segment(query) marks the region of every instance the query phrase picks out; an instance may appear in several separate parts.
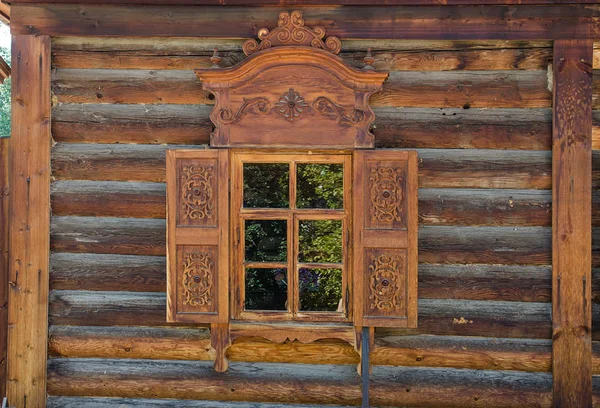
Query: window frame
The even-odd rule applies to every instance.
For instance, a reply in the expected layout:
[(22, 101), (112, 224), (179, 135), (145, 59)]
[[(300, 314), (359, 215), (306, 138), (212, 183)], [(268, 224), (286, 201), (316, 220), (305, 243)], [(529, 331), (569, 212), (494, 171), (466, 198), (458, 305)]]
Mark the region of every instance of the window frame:
[[(230, 149), (230, 233), (232, 250), (230, 259), (231, 283), (230, 307), (232, 321), (313, 322), (353, 323), (353, 279), (352, 219), (353, 215), (352, 196), (353, 182), (352, 151), (344, 150), (327, 150), (315, 151), (296, 149), (292, 150)], [(329, 220), (342, 219), (342, 302), (346, 312), (299, 311), (299, 290), (297, 270), (304, 266), (323, 267), (328, 264), (302, 263), (297, 260), (299, 240), (299, 221), (304, 220)], [(285, 264), (288, 272), (288, 304), (287, 311), (245, 311), (245, 268), (257, 265), (245, 261), (245, 247), (244, 220), (287, 220), (287, 262), (266, 263), (262, 266), (271, 264), (278, 268)], [(296, 209), (297, 163), (343, 164), (343, 209)], [(288, 163), (290, 171), (289, 176), (289, 208), (257, 209), (243, 207), (243, 163)]]

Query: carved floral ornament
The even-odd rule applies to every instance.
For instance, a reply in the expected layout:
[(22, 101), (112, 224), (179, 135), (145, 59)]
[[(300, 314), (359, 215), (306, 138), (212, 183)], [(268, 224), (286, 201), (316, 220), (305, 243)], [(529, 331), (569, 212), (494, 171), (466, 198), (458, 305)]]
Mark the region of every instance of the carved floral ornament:
[(213, 203), (212, 205), (213, 191), (211, 183), (213, 169), (210, 167), (206, 167), (194, 165), (184, 165), (182, 169), (181, 178), (181, 195), (180, 200), (182, 213), (183, 217), (191, 220), (202, 220), (206, 218), (211, 218), (213, 214)]
[(182, 282), (184, 299), (182, 304), (197, 307), (207, 307), (212, 305), (213, 297), (213, 267), (212, 254), (203, 252), (187, 252), (183, 254), (183, 271)]
[(375, 310), (389, 311), (399, 309), (402, 298), (401, 293), (400, 281), (403, 274), (404, 256), (383, 255), (373, 256), (369, 265), (370, 274), (369, 291), (370, 309)]
[(324, 39), (326, 31), (323, 27), (319, 27), (309, 28), (304, 25), (305, 23), (302, 17), (302, 12), (296, 10), (290, 13), (282, 12), (279, 16), (278, 27), (271, 31), (266, 28), (259, 29), (257, 34), (260, 44), (254, 39), (247, 40), (243, 45), (243, 52), (248, 56), (258, 51), (280, 45), (292, 45), (309, 46), (326, 50), (334, 54), (338, 54), (341, 49), (341, 41), (336, 37), (329, 37)]

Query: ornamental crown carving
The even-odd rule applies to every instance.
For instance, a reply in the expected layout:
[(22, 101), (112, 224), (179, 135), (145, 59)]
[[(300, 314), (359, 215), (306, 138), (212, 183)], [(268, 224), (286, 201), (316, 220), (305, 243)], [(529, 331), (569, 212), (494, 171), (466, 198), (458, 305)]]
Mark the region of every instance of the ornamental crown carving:
[(257, 35), (260, 43), (253, 39), (247, 40), (243, 45), (243, 50), (246, 56), (268, 48), (287, 45), (306, 46), (323, 49), (335, 54), (339, 53), (341, 49), (341, 41), (336, 37), (331, 36), (325, 39), (326, 32), (324, 28), (319, 26), (312, 28), (306, 27), (300, 11), (297, 10), (290, 13), (283, 12), (279, 14), (278, 27), (271, 31), (266, 28), (259, 29)]

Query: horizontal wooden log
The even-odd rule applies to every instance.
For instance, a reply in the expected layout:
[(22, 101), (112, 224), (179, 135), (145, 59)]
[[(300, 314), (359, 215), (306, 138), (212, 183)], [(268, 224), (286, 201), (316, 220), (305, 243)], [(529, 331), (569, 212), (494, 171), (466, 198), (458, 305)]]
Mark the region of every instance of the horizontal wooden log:
[(374, 130), (376, 147), (389, 148), (442, 148), (451, 149), (460, 148), (546, 150), (550, 149), (552, 120), (551, 109), (463, 109), (443, 108), (439, 109), (423, 108), (375, 108), (376, 120)]
[[(429, 226), (419, 228), (419, 261), (426, 263), (462, 263), (550, 265), (550, 227), (469, 227)], [(165, 221), (158, 219), (134, 219), (66, 216), (53, 218), (51, 225), (51, 249), (56, 252), (165, 256)], [(594, 234), (599, 236), (600, 230), (596, 229)]]
[[(482, 337), (411, 335), (407, 336), (380, 336), (376, 334), (375, 344), (371, 352), (371, 364), (378, 365), (425, 367), (438, 367), (489, 370), (509, 370), (539, 372), (551, 372), (551, 341), (530, 339), (493, 339)], [(174, 360), (212, 360), (209, 330), (204, 328), (101, 327), (94, 326), (50, 326), (49, 353), (52, 357), (75, 358), (120, 358)], [(243, 337), (235, 340), (227, 352), (227, 359), (236, 362), (258, 362), (328, 364), (358, 364), (359, 357), (350, 344), (334, 340), (320, 340), (313, 343), (287, 342), (280, 344), (257, 338)], [(600, 343), (594, 341), (594, 374), (600, 373)]]
[[(419, 329), (391, 331), (391, 335), (422, 334), (455, 335), (500, 337), (549, 338), (551, 334), (550, 304), (529, 302), (475, 301), (455, 300), (421, 299), (419, 303)], [(133, 325), (150, 326), (166, 326), (166, 298), (165, 293), (132, 292), (66, 291), (51, 291), (49, 320), (51, 324), (58, 325), (129, 326)]]
[[(307, 27), (324, 26), (328, 35), (342, 38), (447, 40), (470, 39), (517, 39), (522, 40), (568, 38), (585, 38), (600, 36), (596, 19), (600, 11), (592, 7), (557, 6), (550, 7), (522, 6), (517, 7), (497, 6), (471, 6), (467, 7), (451, 6), (432, 6), (378, 7), (367, 10), (360, 7), (298, 7), (303, 11)], [(247, 9), (242, 7), (207, 7), (137, 6), (114, 5), (109, 8), (98, 5), (78, 5), (44, 4), (29, 5), (14, 4), (11, 12), (11, 31), (15, 34), (47, 34), (53, 36), (89, 35), (93, 36), (188, 37), (216, 37), (239, 38), (255, 37), (257, 28), (272, 27), (277, 20), (281, 7), (264, 7)]]
[[(551, 137), (551, 109), (459, 109), (445, 108), (441, 109), (425, 108), (375, 108), (376, 120), (374, 128), (376, 146), (386, 148), (466, 148), (532, 150), (549, 150)], [(52, 135), (57, 142), (82, 143), (197, 144), (207, 144), (212, 127), (209, 117), (212, 106), (196, 105), (168, 105), (59, 104), (53, 110)]]
[[(419, 188), (498, 188), (521, 189), (549, 189), (551, 184), (551, 153), (546, 151), (512, 151), (460, 149), (419, 149)], [(56, 179), (71, 180), (95, 180), (165, 182), (165, 156), (166, 146), (152, 145), (116, 145), (58, 144), (52, 150), (52, 167), (53, 175)], [(600, 170), (595, 175), (595, 185), (600, 185)], [(600, 169), (600, 152), (597, 154), (596, 167)]]
[(166, 187), (164, 183), (116, 182), (63, 181), (56, 181), (51, 184), (51, 205), (53, 215), (66, 215), (135, 218), (165, 218), (166, 202)]
[[(352, 366), (295, 365), (281, 366), (270, 364), (257, 364), (239, 363), (230, 365), (227, 375), (215, 375), (211, 362), (203, 362), (131, 360), (61, 359), (54, 359), (49, 362), (48, 381), (48, 391), (50, 395), (119, 396), (141, 398), (178, 398), (208, 400), (241, 401), (358, 405), (360, 401), (360, 378)], [(302, 382), (302, 387), (298, 387), (298, 382)]]
[(88, 105), (74, 104), (63, 104), (55, 107), (52, 111), (52, 132), (54, 140), (59, 142), (82, 143), (128, 143), (151, 144), (186, 144), (191, 145), (208, 144), (212, 127), (209, 117), (212, 106), (196, 105), (133, 105), (121, 106), (105, 104)]
[(50, 258), (50, 289), (105, 291), (158, 292), (166, 292), (166, 257), (99, 254), (87, 254), (53, 253)]
[[(419, 264), (419, 297), (425, 299), (490, 300), (529, 302), (550, 302), (551, 297), (550, 266), (532, 266), (520, 265), (516, 266), (475, 264), (469, 265)], [(122, 291), (129, 292), (164, 292), (166, 285), (166, 263), (164, 257), (101, 254), (53, 253), (51, 257), (50, 288), (56, 290)], [(595, 302), (600, 298), (600, 270), (594, 269), (594, 282), (593, 293)]]
[[(375, 59), (373, 65), (376, 70), (395, 71), (438, 71), (461, 70), (546, 70), (552, 57), (552, 47), (543, 48), (523, 48), (464, 50), (450, 51), (433, 49), (422, 52), (394, 50), (374, 51), (372, 54)], [(150, 51), (118, 51), (107, 49), (100, 51), (84, 51), (74, 50), (52, 52), (52, 65), (58, 68), (85, 69), (129, 69), (152, 70), (190, 70), (213, 67), (210, 60), (213, 50), (193, 51), (186, 50), (179, 53), (172, 51), (169, 55), (155, 54)], [(230, 67), (242, 61), (246, 57), (241, 51), (241, 45), (234, 51), (221, 51), (220, 67)], [(343, 52), (339, 55), (349, 64), (358, 68), (364, 68), (363, 59), (367, 49), (356, 52)], [(371, 48), (377, 50), (379, 43), (373, 40)], [(213, 45), (219, 49), (220, 43), (212, 41)]]
[[(550, 226), (551, 193), (545, 190), (517, 190), (503, 189), (493, 190), (471, 189), (419, 189), (419, 216), (421, 225), (512, 226)], [(61, 216), (67, 215), (82, 216), (137, 218), (165, 218), (165, 185), (161, 183), (94, 181), (55, 181), (51, 187), (52, 215)], [(594, 224), (600, 224), (600, 206), (594, 213)], [(600, 193), (593, 198), (600, 204)]]
[[(210, 363), (152, 361), (79, 359), (53, 359), (49, 361), (48, 388), (50, 395), (120, 396), (128, 398), (173, 398), (283, 402), (360, 405), (360, 379), (351, 366), (294, 365), (279, 366), (270, 364), (248, 363), (231, 364), (230, 369), (226, 376), (215, 376)], [(551, 375), (544, 373), (524, 373), (505, 371), (456, 370), (450, 369), (374, 367), (370, 386), (371, 402), (380, 406), (397, 406), (468, 407), (484, 406), (489, 407), (519, 406), (526, 407), (549, 407), (551, 400)]]
[[(546, 70), (538, 71), (500, 71), (402, 72), (392, 71), (384, 84), (382, 92), (375, 94), (371, 99), (371, 106), (409, 107), (484, 108), (547, 108), (551, 106), (551, 93), (548, 89)], [(214, 97), (202, 89), (202, 85), (193, 71), (84, 69), (57, 69), (53, 75), (52, 90), (60, 103), (167, 104), (201, 104), (212, 103)]]
[(68, 252), (101, 253), (131, 255), (165, 255), (166, 247), (166, 229), (165, 220), (80, 217), (52, 217), (50, 230), (51, 240), (51, 250), (57, 252)]
[[(188, 400), (160, 399), (129, 398), (107, 397), (49, 397), (47, 401), (47, 408), (113, 408), (117, 406), (121, 408), (125, 407), (130, 408), (138, 407), (147, 408), (315, 408), (314, 404), (308, 405), (269, 403), (239, 402), (207, 401)], [(349, 406), (331, 405), (328, 404), (327, 407), (334, 408), (350, 408)]]
[[(370, 5), (374, 6), (389, 5), (500, 5), (536, 5), (557, 4), (561, 5), (570, 4), (595, 4), (594, 0), (446, 0), (442, 3), (438, 0), (324, 0), (305, 0), (302, 4), (313, 5)], [(278, 5), (297, 5), (296, 0), (177, 0), (173, 1), (161, 0), (129, 0), (127, 4), (160, 5), (164, 4), (175, 5), (234, 5), (255, 6)], [(48, 3), (62, 3), (66, 4), (70, 3), (87, 4), (122, 4), (117, 0), (49, 0)], [(12, 3), (37, 3), (39, 0), (13, 0)]]

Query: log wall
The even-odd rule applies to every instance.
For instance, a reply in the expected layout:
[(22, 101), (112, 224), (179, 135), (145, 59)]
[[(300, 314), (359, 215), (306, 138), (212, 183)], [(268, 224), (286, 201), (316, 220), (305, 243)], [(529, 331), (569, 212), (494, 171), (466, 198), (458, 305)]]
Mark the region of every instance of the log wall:
[[(349, 345), (335, 341), (275, 344), (259, 339), (239, 339), (228, 351), (232, 371), (219, 378), (210, 368), (211, 354), (207, 329), (166, 324), (165, 285), (165, 151), (168, 147), (209, 143), (211, 96), (204, 92), (192, 69), (209, 66), (213, 47), (219, 47), (225, 67), (241, 60), (241, 40), (93, 38), (57, 37), (53, 39), (52, 188), (50, 329), (48, 387), (51, 404), (68, 404), (71, 396), (99, 397), (88, 402), (93, 407), (107, 403), (100, 397), (202, 399), (356, 405), (360, 403), (360, 379), (353, 371), (359, 357)], [(550, 406), (552, 397), (551, 362), (552, 337), (551, 306), (551, 150), (552, 129), (551, 42), (481, 41), (417, 41), (345, 40), (341, 56), (359, 68), (368, 46), (373, 48), (377, 69), (391, 70), (383, 92), (371, 98), (377, 117), (374, 130), (377, 147), (418, 149), (420, 158), (419, 181), (419, 328), (415, 330), (381, 329), (376, 334), (370, 399), (374, 405), (447, 406)], [(594, 152), (593, 261), (593, 300), (600, 301), (600, 151)], [(600, 74), (595, 79), (595, 146), (600, 149)], [(594, 342), (594, 374), (600, 374), (600, 342)], [(593, 339), (600, 341), (600, 324), (594, 324)], [(595, 380), (596, 402), (600, 405), (600, 381)], [(600, 306), (594, 306), (594, 322), (600, 322)]]

